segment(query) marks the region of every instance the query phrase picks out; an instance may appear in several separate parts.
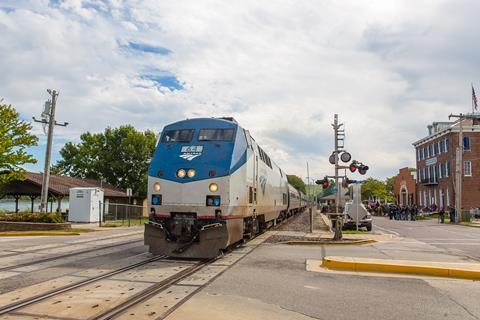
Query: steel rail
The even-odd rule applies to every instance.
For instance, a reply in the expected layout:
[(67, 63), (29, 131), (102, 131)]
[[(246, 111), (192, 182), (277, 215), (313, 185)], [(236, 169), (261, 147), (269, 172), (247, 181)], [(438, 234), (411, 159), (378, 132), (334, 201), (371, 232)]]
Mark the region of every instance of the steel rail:
[(143, 242), (143, 239), (139, 239), (133, 240), (123, 242), (119, 242), (111, 245), (77, 251), (62, 255), (55, 256), (47, 258), (39, 259), (34, 261), (26, 262), (18, 264), (11, 266), (0, 268), (0, 271), (6, 271), (18, 268), (32, 265), (40, 263), (52, 261), (81, 254), (88, 253), (104, 249), (131, 244), (137, 242)]
[(104, 274), (87, 279), (55, 289), (49, 291), (45, 293), (39, 294), (17, 302), (12, 303), (8, 305), (0, 307), (0, 315), (2, 315), (33, 304), (62, 293), (75, 289), (100, 280), (107, 278), (132, 269), (145, 265), (152, 262), (166, 258), (167, 256), (163, 255), (161, 256), (156, 256), (146, 260), (130, 265), (126, 266)]
[(97, 241), (102, 241), (116, 239), (125, 237), (130, 237), (136, 235), (142, 235), (142, 231), (137, 233), (125, 234), (100, 238), (96, 238), (83, 241), (79, 242), (74, 242), (58, 245), (53, 246), (51, 247), (47, 247), (39, 249), (35, 249), (23, 251), (15, 251), (16, 249), (6, 250), (11, 253), (4, 255), (3, 254), (0, 258), (8, 257), (12, 256), (25, 254), (30, 253), (34, 253), (55, 249), (67, 247), (73, 245), (81, 245), (86, 244)]
[(91, 318), (90, 320), (103, 320), (112, 319), (122, 314), (127, 310), (136, 305), (144, 301), (165, 290), (179, 282), (198, 271), (205, 266), (218, 259), (214, 258), (212, 259), (204, 260), (188, 268), (183, 270), (160, 282), (147, 288), (144, 290), (134, 295), (127, 300), (105, 312), (101, 314)]

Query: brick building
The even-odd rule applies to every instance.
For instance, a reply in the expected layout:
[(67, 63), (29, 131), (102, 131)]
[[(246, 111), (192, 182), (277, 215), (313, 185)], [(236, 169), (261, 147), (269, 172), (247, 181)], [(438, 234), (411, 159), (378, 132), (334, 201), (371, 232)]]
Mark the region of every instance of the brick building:
[[(455, 184), (456, 150), (459, 143), (459, 124), (450, 122), (436, 122), (428, 126), (428, 135), (412, 144), (416, 148), (417, 186), (417, 204), (422, 208), (434, 204), (439, 207), (455, 206)], [(462, 210), (468, 210), (473, 207), (480, 208), (480, 114), (476, 118), (463, 120), (463, 162), (461, 167), (462, 173)]]
[(415, 169), (406, 167), (401, 169), (395, 178), (395, 183), (393, 187), (393, 191), (397, 199), (397, 203), (401, 205), (408, 206), (417, 203), (416, 182), (416, 178)]

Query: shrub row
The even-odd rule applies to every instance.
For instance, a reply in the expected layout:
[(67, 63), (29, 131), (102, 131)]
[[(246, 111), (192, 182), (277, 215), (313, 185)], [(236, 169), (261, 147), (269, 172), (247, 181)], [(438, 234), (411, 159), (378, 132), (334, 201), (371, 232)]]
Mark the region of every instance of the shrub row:
[(60, 213), (18, 213), (10, 214), (0, 213), (0, 221), (21, 222), (28, 222), (51, 223), (63, 223), (64, 221)]

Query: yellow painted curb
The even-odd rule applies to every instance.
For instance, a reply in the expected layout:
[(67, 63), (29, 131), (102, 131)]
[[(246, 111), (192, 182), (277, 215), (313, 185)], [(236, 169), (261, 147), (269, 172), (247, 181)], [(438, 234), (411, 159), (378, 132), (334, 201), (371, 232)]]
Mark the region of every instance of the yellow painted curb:
[(367, 240), (354, 240), (350, 242), (340, 242), (331, 240), (323, 241), (307, 241), (309, 240), (301, 241), (300, 240), (294, 241), (288, 241), (280, 242), (280, 244), (297, 245), (314, 245), (318, 246), (331, 245), (337, 245), (341, 246), (350, 245), (360, 245), (374, 243), (378, 241), (369, 239)]
[(422, 275), (442, 277), (457, 278), (475, 280), (480, 280), (480, 264), (445, 263), (421, 261), (384, 260), (380, 259), (366, 259), (358, 258), (336, 257), (325, 257), (322, 261), (322, 266), (329, 269), (346, 271), (369, 272), (394, 273)]

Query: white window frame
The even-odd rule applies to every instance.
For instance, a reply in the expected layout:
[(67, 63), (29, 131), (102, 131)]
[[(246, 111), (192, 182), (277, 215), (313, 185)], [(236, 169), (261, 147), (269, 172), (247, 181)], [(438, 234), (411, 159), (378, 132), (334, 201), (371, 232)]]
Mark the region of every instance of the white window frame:
[[(464, 161), (464, 176), (471, 177), (472, 175), (472, 166), (471, 161), (467, 160), (468, 161)], [(468, 167), (468, 171), (467, 169)]]

